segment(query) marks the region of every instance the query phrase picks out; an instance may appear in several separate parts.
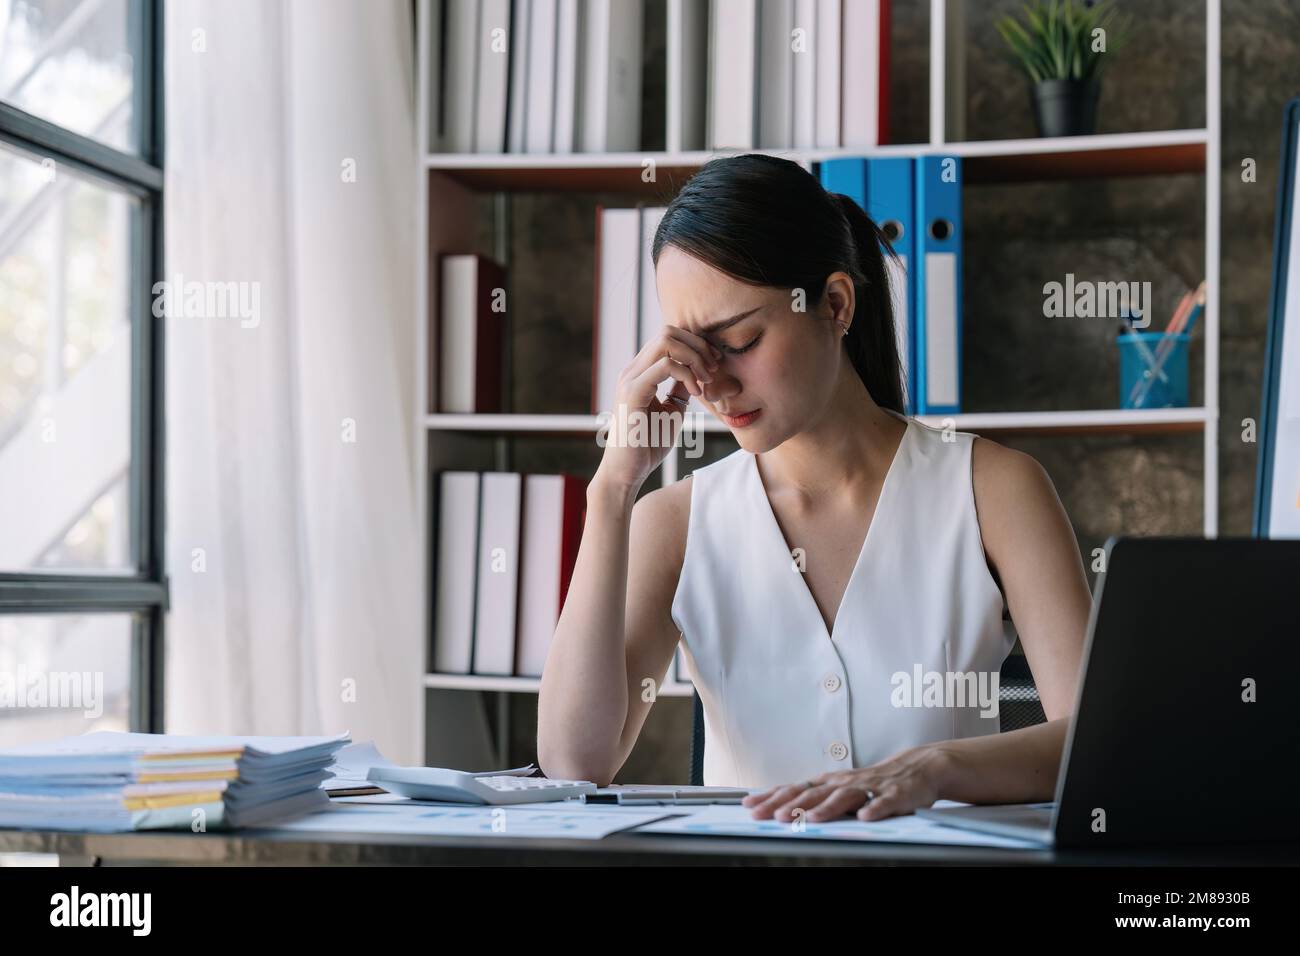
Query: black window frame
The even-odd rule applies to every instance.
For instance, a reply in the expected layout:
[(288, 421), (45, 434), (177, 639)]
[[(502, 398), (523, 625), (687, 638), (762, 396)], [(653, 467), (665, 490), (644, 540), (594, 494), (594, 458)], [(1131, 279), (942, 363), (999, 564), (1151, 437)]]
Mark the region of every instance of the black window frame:
[(163, 161), (164, 157), (163, 0), (127, 0), (128, 34), (136, 45), (133, 51), (132, 133), (139, 154), (121, 151), (0, 101), (0, 141), (27, 154), (49, 159), (86, 177), (131, 195), (138, 203), (130, 219), (129, 266), (129, 309), (132, 333), (131, 382), (131, 452), (128, 479), (133, 573), (75, 574), (0, 570), (0, 614), (132, 613), (130, 727), (133, 731), (162, 732), (164, 728), (164, 616), (169, 604), (164, 545), (164, 320), (152, 314), (152, 288), (163, 276)]

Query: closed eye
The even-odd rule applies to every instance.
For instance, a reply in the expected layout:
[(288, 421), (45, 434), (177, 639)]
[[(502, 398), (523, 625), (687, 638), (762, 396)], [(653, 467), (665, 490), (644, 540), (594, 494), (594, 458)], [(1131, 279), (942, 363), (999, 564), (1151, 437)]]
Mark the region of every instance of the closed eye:
[(762, 337), (762, 333), (760, 333), (747, 344), (738, 348), (733, 348), (722, 344), (723, 351), (733, 354), (739, 354), (747, 351), (755, 346)]

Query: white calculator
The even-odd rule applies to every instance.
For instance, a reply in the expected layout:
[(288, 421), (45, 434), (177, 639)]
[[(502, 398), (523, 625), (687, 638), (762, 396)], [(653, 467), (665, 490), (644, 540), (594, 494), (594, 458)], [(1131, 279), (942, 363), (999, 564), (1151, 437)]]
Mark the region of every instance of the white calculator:
[(528, 777), (512, 775), (481, 775), (449, 769), (416, 767), (372, 767), (366, 779), (388, 792), (413, 799), (481, 805), (501, 805), (556, 801), (594, 792), (598, 789), (595, 783), (587, 781), (557, 780), (540, 777)]

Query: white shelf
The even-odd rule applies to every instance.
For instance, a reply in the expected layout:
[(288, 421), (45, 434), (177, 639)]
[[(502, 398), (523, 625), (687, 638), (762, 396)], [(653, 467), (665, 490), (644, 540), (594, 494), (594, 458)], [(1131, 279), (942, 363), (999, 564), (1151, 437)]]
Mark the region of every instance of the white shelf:
[[(1205, 128), (1067, 137), (889, 145), (877, 147), (798, 150), (752, 150), (806, 164), (841, 157), (883, 156), (952, 155), (965, 158), (964, 181), (971, 183), (1134, 175), (1163, 175), (1204, 172), (1209, 133)], [(691, 173), (713, 158), (742, 151), (718, 151), (528, 154), (428, 153), (423, 158), (424, 167), (447, 175), (473, 190), (569, 189), (643, 191), (663, 190), (663, 183)], [(655, 182), (643, 183), (642, 170), (647, 160), (656, 164)]]
[(772, 149), (663, 152), (653, 151), (606, 153), (533, 154), (487, 153), (427, 153), (424, 160), (426, 168), (444, 170), (481, 169), (614, 168), (639, 167), (647, 159), (673, 166), (700, 166), (718, 156), (754, 152), (787, 158), (795, 161), (818, 162), (836, 158), (876, 156), (950, 155), (964, 157), (1006, 157), (1019, 155), (1128, 150), (1162, 147), (1206, 145), (1209, 136), (1205, 128), (1063, 137), (995, 140), (944, 143), (893, 144), (875, 147), (808, 149)]
[[(538, 693), (540, 686), (540, 678), (501, 676), (441, 674), (434, 673), (424, 675), (424, 687), (430, 689), (441, 689), (510, 692), (525, 693)], [(693, 693), (693, 684), (667, 681), (660, 685), (657, 697), (690, 697)]]
[[(1066, 411), (1003, 412), (915, 416), (920, 422), (942, 428), (949, 420), (957, 430), (999, 432), (1104, 432), (1199, 431), (1210, 418), (1204, 407), (1187, 408), (1138, 410), (1109, 409)], [(596, 415), (465, 414), (440, 413), (425, 416), (425, 427), (431, 431), (477, 432), (498, 434), (567, 433), (577, 435), (594, 435), (602, 423)], [(690, 412), (686, 417), (697, 431), (722, 433), (730, 431), (726, 425), (711, 415)]]
[(526, 433), (531, 432), (556, 433), (594, 434), (599, 426), (597, 415), (563, 414), (493, 414), (437, 413), (424, 416), (425, 428), (435, 431), (470, 431), (504, 433)]
[(958, 430), (1011, 432), (1048, 431), (1076, 432), (1081, 431), (1112, 432), (1180, 431), (1202, 429), (1208, 418), (1207, 410), (1202, 407), (1133, 410), (1111, 409), (1063, 411), (972, 413), (950, 416), (923, 415), (918, 419), (936, 427), (943, 427), (945, 421), (951, 419)]
[[(1065, 137), (995, 140), (926, 144), (921, 148), (921, 152), (968, 157), (1005, 157), (1021, 155), (1083, 152), (1124, 151), (1164, 147), (1205, 145), (1208, 141), (1208, 130), (1194, 129), (1138, 132)], [(897, 147), (905, 152), (917, 152), (917, 147)]]

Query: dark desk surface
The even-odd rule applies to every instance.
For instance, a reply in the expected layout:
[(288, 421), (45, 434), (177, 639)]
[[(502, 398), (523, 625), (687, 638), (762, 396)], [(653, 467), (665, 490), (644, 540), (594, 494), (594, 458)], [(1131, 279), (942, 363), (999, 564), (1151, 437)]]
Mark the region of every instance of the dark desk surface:
[(1300, 844), (1260, 844), (1248, 846), (1143, 847), (1108, 850), (1025, 850), (897, 844), (871, 844), (790, 838), (690, 837), (662, 834), (617, 833), (600, 840), (508, 837), (462, 837), (298, 832), (269, 829), (256, 831), (194, 833), (165, 831), (106, 834), (42, 831), (0, 830), (0, 852), (54, 853), (74, 863), (94, 858), (103, 865), (511, 865), (688, 865), (830, 865), (1195, 866), (1300, 865)]

